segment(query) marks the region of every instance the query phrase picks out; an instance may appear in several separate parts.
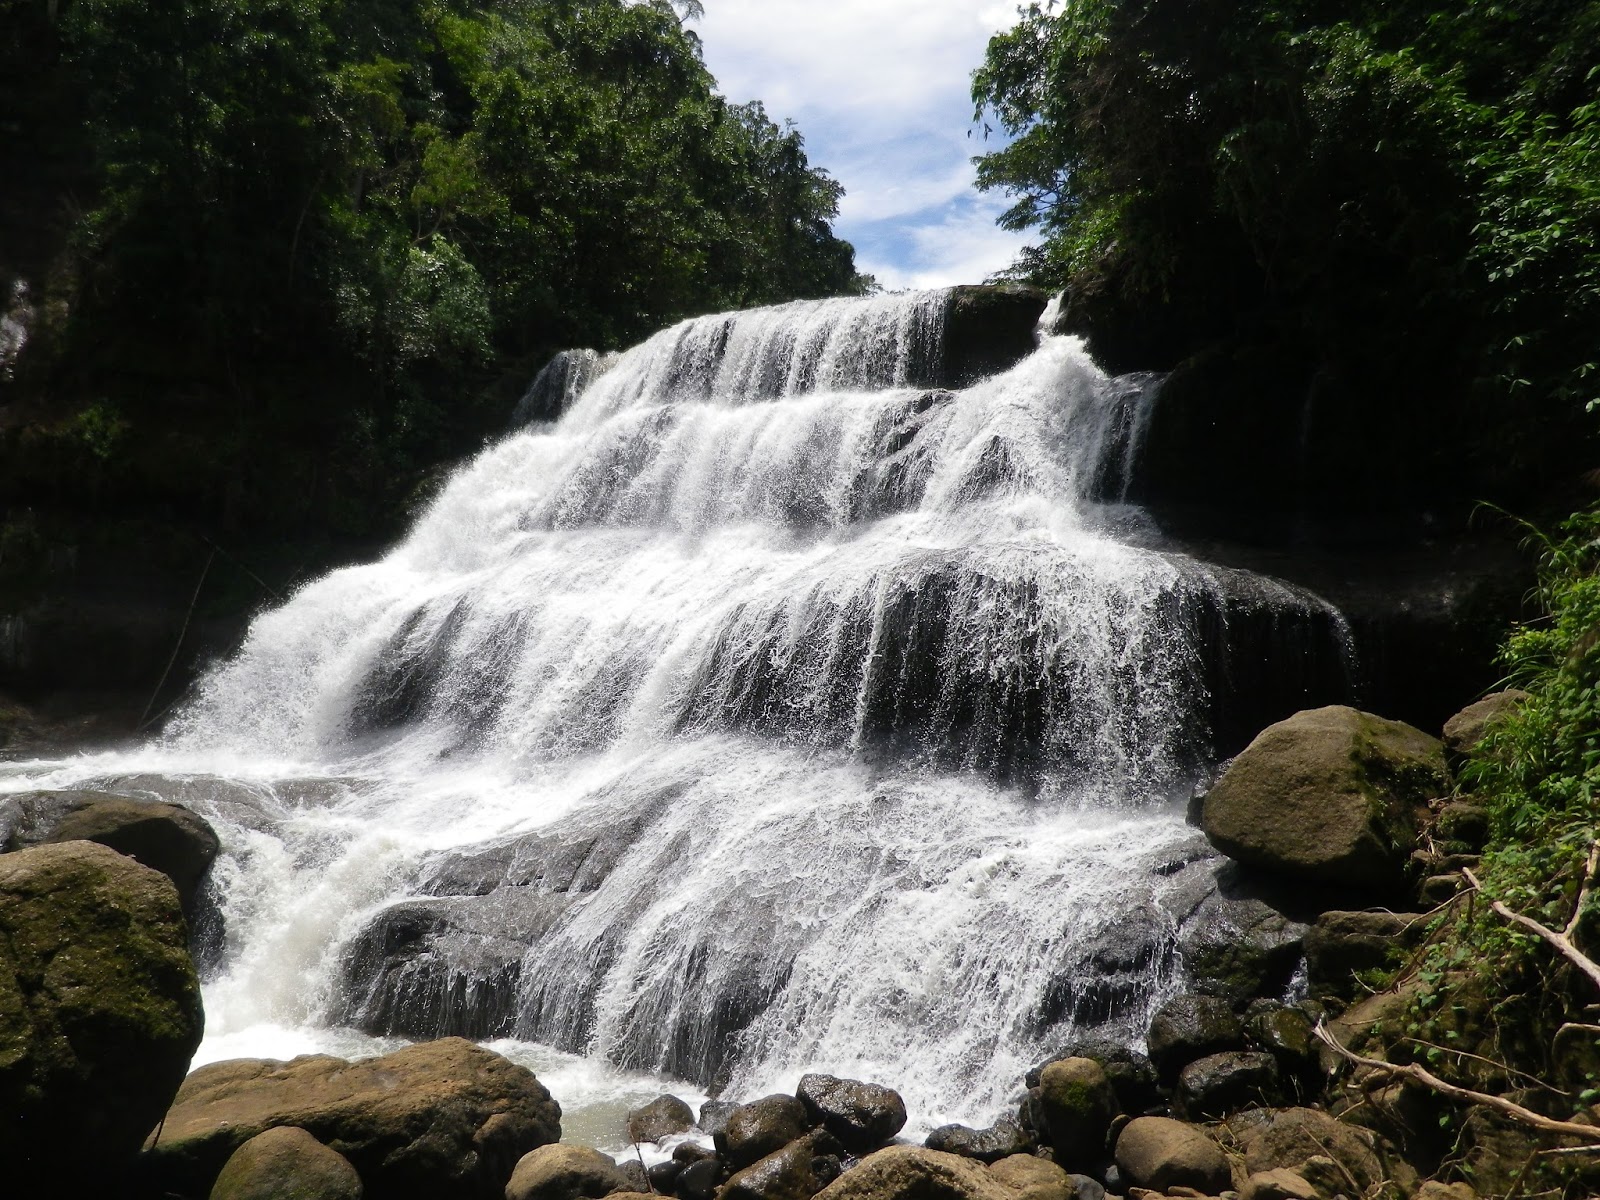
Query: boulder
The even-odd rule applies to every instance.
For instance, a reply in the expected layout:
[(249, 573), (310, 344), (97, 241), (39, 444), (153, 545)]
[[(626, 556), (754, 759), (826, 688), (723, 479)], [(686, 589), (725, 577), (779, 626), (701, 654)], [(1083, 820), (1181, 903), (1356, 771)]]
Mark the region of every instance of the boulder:
[(1358, 989), (1356, 976), (1361, 973), (1391, 971), (1401, 965), (1409, 951), (1418, 943), (1426, 928), (1426, 919), (1419, 915), (1372, 912), (1329, 911), (1322, 914), (1308, 931), (1305, 940), (1307, 976), (1313, 991), (1321, 995), (1352, 996)]
[(697, 1125), (701, 1132), (712, 1137), (725, 1129), (729, 1117), (738, 1106), (735, 1102), (721, 1100), (707, 1100), (701, 1107), (697, 1121)]
[(875, 1149), (894, 1137), (906, 1123), (907, 1111), (901, 1096), (894, 1090), (878, 1085), (821, 1074), (807, 1074), (801, 1079), (796, 1096), (804, 1106), (812, 1122), (821, 1124), (842, 1143), (845, 1149), (858, 1154)]
[(1529, 694), (1519, 689), (1507, 689), (1489, 695), (1468, 706), (1447, 720), (1443, 729), (1443, 746), (1452, 755), (1462, 759), (1501, 721), (1529, 698)]
[(166, 875), (176, 886), (184, 913), (193, 914), (203, 879), (220, 851), (220, 841), (209, 824), (190, 810), (175, 804), (137, 799), (113, 793), (82, 790), (23, 794), (6, 800), (0, 822), (0, 848), (15, 850), (37, 845), (83, 840), (104, 845)]
[(1104, 1158), (1106, 1133), (1117, 1110), (1115, 1094), (1103, 1069), (1094, 1059), (1070, 1058), (1048, 1064), (1041, 1073), (1039, 1088), (1039, 1107), (1057, 1162), (1073, 1166), (1093, 1164)]
[(0, 1152), (8, 1184), (22, 1194), (88, 1194), (93, 1179), (125, 1168), (178, 1091), (204, 1029), (199, 984), (186, 944), (186, 930), (175, 887), (166, 876), (104, 846), (77, 840), (0, 856), (0, 1114)]
[(1031, 1068), (1025, 1075), (1025, 1086), (1037, 1089), (1044, 1068), (1051, 1062), (1073, 1057), (1094, 1059), (1102, 1067), (1116, 1095), (1118, 1108), (1124, 1112), (1139, 1114), (1159, 1102), (1159, 1081), (1154, 1065), (1148, 1057), (1120, 1042), (1104, 1038), (1089, 1038), (1073, 1042), (1064, 1052)]
[(1302, 1008), (1268, 1000), (1253, 1003), (1246, 1014), (1246, 1029), (1251, 1042), (1274, 1056), (1283, 1072), (1290, 1077), (1310, 1076), (1317, 1068), (1319, 1043), (1314, 1036), (1314, 1023), (1310, 1015)]
[(1187, 995), (1174, 998), (1158, 1009), (1151, 1022), (1147, 1038), (1148, 1053), (1160, 1077), (1170, 1081), (1174, 1080), (1183, 1067), (1200, 1058), (1225, 1051), (1245, 1048), (1244, 1028), (1227, 1001), (1211, 996)]
[(1271, 1114), (1242, 1133), (1239, 1138), (1244, 1143), (1246, 1169), (1250, 1174), (1281, 1169), (1299, 1172), (1312, 1158), (1322, 1156), (1334, 1159), (1341, 1175), (1355, 1180), (1363, 1194), (1386, 1178), (1383, 1164), (1374, 1149), (1371, 1132), (1354, 1128), (1321, 1111), (1304, 1108), (1289, 1108)]
[(989, 1167), (989, 1173), (992, 1179), (1009, 1189), (1020, 1200), (1079, 1200), (1080, 1188), (1076, 1181), (1087, 1177), (1071, 1175), (1055, 1163), (1030, 1155), (1017, 1155), (997, 1161)]
[(935, 1128), (926, 1139), (925, 1144), (928, 1149), (975, 1159), (985, 1163), (993, 1163), (1008, 1156), (1025, 1154), (1032, 1149), (1033, 1140), (1013, 1117), (1005, 1116), (996, 1121), (994, 1125), (983, 1129), (973, 1129), (956, 1123)]
[(1430, 1180), (1421, 1184), (1412, 1200), (1479, 1200), (1479, 1195), (1468, 1183), (1446, 1183), (1434, 1180)]
[(1184, 964), (1196, 990), (1237, 1004), (1259, 996), (1282, 995), (1302, 957), (1302, 940), (1307, 927), (1255, 897), (1238, 898), (1224, 904), (1219, 897), (1209, 898), (1209, 906), (1218, 909), (1186, 939), (1183, 948)]
[(775, 1094), (736, 1107), (728, 1116), (724, 1129), (713, 1137), (719, 1155), (732, 1171), (739, 1171), (796, 1140), (808, 1130), (810, 1123), (806, 1108), (797, 1098), (787, 1095)]
[(695, 1124), (694, 1112), (687, 1103), (672, 1095), (662, 1095), (656, 1099), (629, 1112), (627, 1116), (628, 1139), (633, 1142), (660, 1142), (667, 1137), (685, 1132)]
[(560, 1139), (560, 1108), (530, 1071), (461, 1038), (412, 1045), (376, 1059), (352, 1063), (328, 1056), (304, 1056), (286, 1063), (266, 1060), (233, 1060), (200, 1067), (183, 1083), (156, 1143), (141, 1156), (147, 1176), (156, 1186), (182, 1194), (205, 1194), (232, 1153), (248, 1139), (277, 1125), (298, 1125), (345, 1156), (363, 1178), (369, 1200), (498, 1200), (516, 1164), (527, 1152)]
[(1271, 1054), (1257, 1051), (1228, 1051), (1202, 1058), (1185, 1066), (1178, 1077), (1177, 1102), (1179, 1110), (1189, 1119), (1218, 1118), (1247, 1107), (1269, 1105), (1280, 1100), (1280, 1077), (1276, 1061)]
[(211, 1190), (209, 1200), (363, 1200), (363, 1184), (358, 1174), (345, 1157), (319, 1142), (305, 1130), (289, 1125), (267, 1130), (243, 1143), (229, 1158)]
[(1016, 1192), (991, 1174), (991, 1170), (973, 1160), (913, 1146), (890, 1146), (869, 1156), (819, 1193), (824, 1200), (1016, 1200)]
[(1388, 896), (1403, 888), (1407, 862), (1414, 841), (1417, 809), (1451, 787), (1441, 743), (1416, 729), (1341, 705), (1301, 712), (1264, 730), (1230, 765), (1205, 797), (1201, 827), (1216, 849), (1242, 863), (1304, 881), (1331, 885), (1365, 896)]
[(1204, 1194), (1213, 1195), (1232, 1186), (1228, 1160), (1217, 1144), (1199, 1128), (1181, 1121), (1159, 1117), (1139, 1117), (1129, 1122), (1118, 1136), (1115, 1148), (1115, 1162), (1124, 1184), (1163, 1192), (1175, 1187), (1195, 1188)]
[(555, 1143), (537, 1147), (521, 1157), (504, 1188), (504, 1200), (594, 1200), (612, 1193), (633, 1190), (628, 1179), (610, 1157), (588, 1147)]
[(1487, 843), (1490, 833), (1490, 817), (1487, 809), (1480, 805), (1458, 800), (1448, 803), (1440, 810), (1436, 822), (1436, 829), (1439, 839), (1453, 849), (1470, 852), (1481, 851)]
[(682, 1168), (676, 1182), (676, 1194), (684, 1200), (709, 1200), (715, 1193), (722, 1174), (722, 1162), (715, 1157), (696, 1160)]
[(840, 1176), (839, 1143), (825, 1129), (802, 1137), (734, 1174), (723, 1186), (718, 1194), (718, 1200), (807, 1200)]

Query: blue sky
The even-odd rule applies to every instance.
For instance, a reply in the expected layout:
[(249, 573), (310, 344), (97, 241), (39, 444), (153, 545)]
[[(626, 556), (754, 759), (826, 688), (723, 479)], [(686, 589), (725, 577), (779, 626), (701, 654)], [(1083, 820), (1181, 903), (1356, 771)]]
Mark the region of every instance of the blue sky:
[(762, 100), (773, 120), (795, 119), (804, 134), (811, 164), (828, 169), (847, 189), (835, 231), (856, 245), (858, 269), (875, 274), (886, 289), (978, 282), (1011, 261), (1026, 239), (999, 229), (993, 222), (1006, 203), (1000, 194), (981, 195), (973, 188), (970, 158), (984, 148), (980, 129), (971, 131), (970, 74), (981, 61), (989, 35), (1015, 21), (1016, 0), (759, 0), (704, 0), (705, 16), (690, 22), (702, 39), (706, 62), (729, 101)]

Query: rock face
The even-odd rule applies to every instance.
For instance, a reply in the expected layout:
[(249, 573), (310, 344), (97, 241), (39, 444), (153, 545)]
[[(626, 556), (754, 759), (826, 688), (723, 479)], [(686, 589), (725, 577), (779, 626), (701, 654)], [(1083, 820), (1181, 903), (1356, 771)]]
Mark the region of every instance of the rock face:
[(1175, 1187), (1193, 1188), (1206, 1195), (1214, 1195), (1231, 1186), (1231, 1176), (1226, 1157), (1216, 1143), (1198, 1128), (1180, 1121), (1158, 1117), (1139, 1117), (1128, 1123), (1118, 1137), (1115, 1149), (1115, 1163), (1125, 1183), (1163, 1193)]
[(1221, 1117), (1249, 1106), (1275, 1103), (1279, 1098), (1280, 1082), (1277, 1062), (1271, 1054), (1257, 1051), (1231, 1051), (1205, 1057), (1187, 1065), (1179, 1075), (1177, 1093), (1178, 1108), (1190, 1119)]
[(244, 1143), (228, 1160), (211, 1191), (209, 1200), (363, 1200), (363, 1186), (359, 1176), (346, 1158), (322, 1144), (303, 1129), (287, 1126), (270, 1129)]
[(137, 800), (118, 794), (89, 791), (37, 792), (6, 800), (0, 820), (0, 849), (13, 850), (35, 845), (84, 840), (104, 845), (168, 876), (176, 887), (185, 914), (193, 914), (202, 880), (219, 853), (220, 843), (210, 824), (186, 808), (170, 803)]
[(43, 1193), (70, 1194), (100, 1174), (124, 1168), (170, 1104), (202, 1035), (201, 997), (175, 888), (165, 876), (103, 846), (80, 841), (39, 847), (0, 857), (0, 1114), (0, 1157), (9, 1183), (28, 1191), (50, 1181)]
[(892, 1089), (878, 1085), (821, 1074), (809, 1074), (802, 1077), (796, 1095), (813, 1121), (820, 1123), (851, 1152), (860, 1153), (877, 1148), (895, 1136), (906, 1123), (907, 1111), (901, 1096)]
[(952, 288), (945, 315), (942, 368), (932, 385), (959, 388), (1015, 365), (1035, 349), (1035, 327), (1049, 300), (1045, 293), (1035, 288), (1017, 284), (959, 286)]
[(797, 1098), (788, 1095), (774, 1094), (737, 1107), (729, 1114), (724, 1129), (713, 1136), (718, 1152), (733, 1170), (737, 1171), (782, 1148), (803, 1135), (809, 1126), (807, 1110)]
[(1441, 743), (1418, 730), (1342, 705), (1301, 712), (1266, 729), (1235, 759), (1205, 798), (1202, 827), (1214, 846), (1237, 861), (1299, 879), (1343, 887), (1364, 894), (1386, 895), (1400, 889), (1415, 832), (1417, 808), (1450, 787)]
[(203, 1066), (182, 1083), (157, 1144), (141, 1157), (149, 1180), (180, 1194), (204, 1194), (236, 1148), (256, 1135), (279, 1125), (297, 1125), (346, 1157), (363, 1178), (369, 1200), (499, 1199), (516, 1163), (529, 1151), (560, 1139), (560, 1108), (531, 1072), (462, 1039), (452, 1038), (408, 1047), (380, 1058), (352, 1064), (329, 1056), (306, 1056), (291, 1061), (237, 1060)]
[(591, 1148), (573, 1145), (549, 1144), (530, 1151), (519, 1160), (504, 1190), (505, 1200), (592, 1200), (614, 1192), (630, 1190), (629, 1182), (611, 1158)]

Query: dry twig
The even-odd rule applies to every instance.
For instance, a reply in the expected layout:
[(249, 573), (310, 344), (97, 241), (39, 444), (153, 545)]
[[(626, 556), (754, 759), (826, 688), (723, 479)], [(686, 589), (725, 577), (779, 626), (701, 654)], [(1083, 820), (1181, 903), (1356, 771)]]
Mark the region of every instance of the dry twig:
[[(1558, 931), (1522, 914), (1516, 913), (1499, 900), (1492, 901), (1492, 910), (1502, 917), (1526, 929), (1551, 945), (1572, 963), (1600, 989), (1600, 965), (1577, 948), (1572, 939), (1576, 931), (1591, 891), (1596, 870), (1600, 865), (1600, 840), (1592, 845), (1586, 862), (1579, 892), (1571, 917), (1564, 929)], [(1470, 868), (1464, 868), (1463, 872), (1474, 892), (1482, 890), (1480, 882)]]

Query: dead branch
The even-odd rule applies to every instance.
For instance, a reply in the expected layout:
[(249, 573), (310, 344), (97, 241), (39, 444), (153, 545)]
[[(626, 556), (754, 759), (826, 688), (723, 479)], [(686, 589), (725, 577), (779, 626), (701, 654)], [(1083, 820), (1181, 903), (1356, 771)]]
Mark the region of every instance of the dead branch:
[(1519, 1123), (1548, 1133), (1577, 1138), (1585, 1142), (1585, 1147), (1600, 1150), (1600, 1126), (1587, 1125), (1550, 1118), (1503, 1098), (1450, 1084), (1429, 1072), (1418, 1064), (1399, 1065), (1355, 1054), (1329, 1033), (1320, 1020), (1313, 1032), (1341, 1057), (1352, 1064), (1397, 1077), (1409, 1078), (1448, 1098), (1493, 1109)]
[[(1522, 914), (1516, 913), (1499, 900), (1492, 901), (1491, 907), (1495, 913), (1534, 934), (1552, 946), (1590, 979), (1600, 989), (1600, 965), (1577, 948), (1572, 940), (1582, 916), (1583, 910), (1590, 895), (1596, 868), (1600, 866), (1600, 840), (1591, 845), (1577, 899), (1570, 919), (1563, 930), (1558, 931)], [(1482, 892), (1482, 885), (1470, 868), (1463, 868), (1463, 873), (1474, 892)]]

